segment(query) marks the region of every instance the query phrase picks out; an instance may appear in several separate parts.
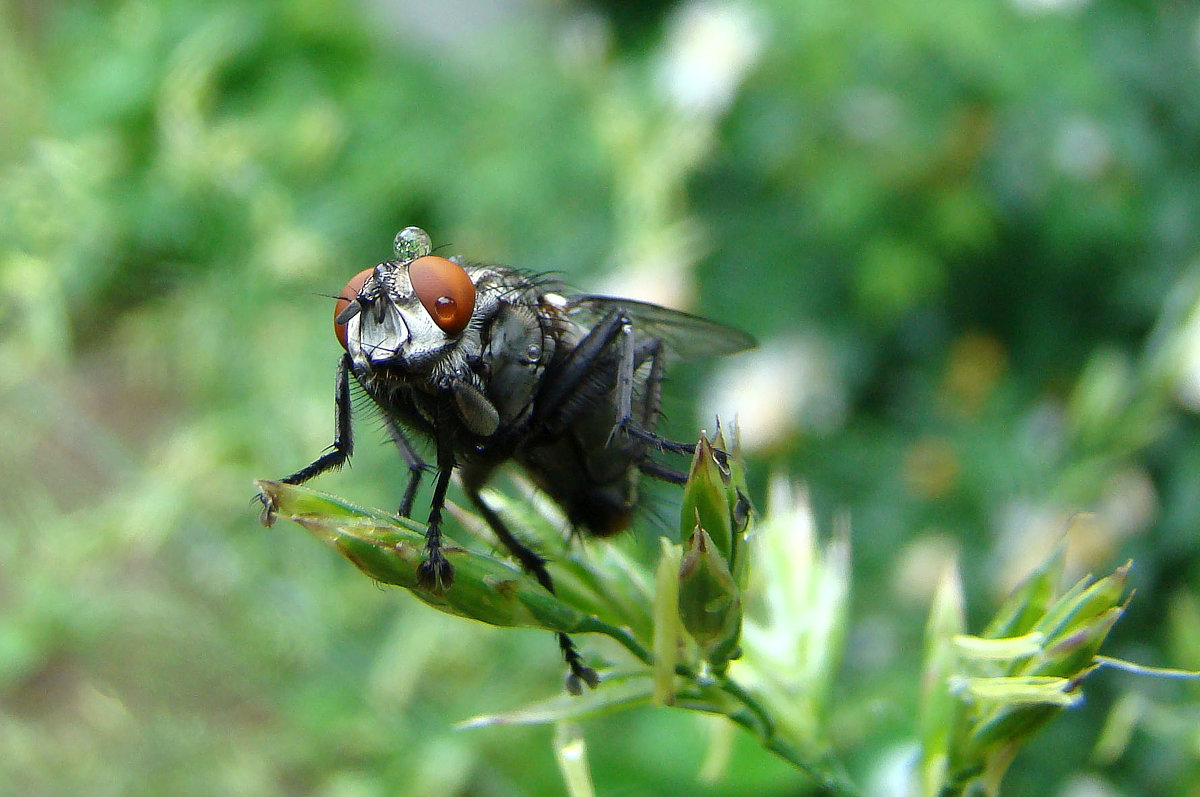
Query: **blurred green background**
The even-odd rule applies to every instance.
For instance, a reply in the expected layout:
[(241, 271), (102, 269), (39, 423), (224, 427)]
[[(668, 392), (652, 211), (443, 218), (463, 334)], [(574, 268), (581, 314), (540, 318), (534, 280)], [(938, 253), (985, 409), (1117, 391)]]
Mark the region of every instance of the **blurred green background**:
[[(417, 223), (455, 254), (559, 273), (573, 284), (682, 306), (752, 331), (761, 351), (677, 375), (668, 388), (668, 432), (689, 439), (717, 413), (740, 416), (758, 493), (773, 470), (806, 480), (823, 526), (845, 510), (854, 528), (854, 610), (829, 728), (860, 781), (887, 795), (912, 745), (921, 635), (931, 587), (947, 558), (960, 555), (975, 626), (1069, 526), (1075, 573), (1135, 559), (1136, 596), (1108, 651), (1156, 665), (1200, 668), (1200, 271), (1200, 12), (1194, 4), (1074, 0), (764, 0), (716, 4), (468, 0), (43, 3), (0, 2), (0, 792), (7, 794), (517, 795), (562, 793), (547, 727), (454, 732), (453, 722), (552, 694), (563, 670), (548, 634), (496, 630), (439, 615), (400, 591), (381, 590), (295, 527), (260, 528), (251, 500), (253, 478), (281, 476), (310, 461), (331, 441), (335, 343), (329, 299), (353, 273), (386, 257), (396, 229)], [(1191, 685), (1100, 673), (1087, 683), (1088, 704), (1061, 717), (1022, 754), (1007, 783), (1013, 794), (1194, 794), (1200, 770), (1200, 691)], [(586, 724), (594, 775), (601, 794), (807, 794), (809, 782), (739, 735), (723, 778), (697, 781), (711, 728), (683, 712), (637, 710)], [(395, 506), (404, 475), (377, 422), (361, 414), (355, 466), (314, 485), (367, 505)], [(671, 516), (667, 490), (650, 513)]]

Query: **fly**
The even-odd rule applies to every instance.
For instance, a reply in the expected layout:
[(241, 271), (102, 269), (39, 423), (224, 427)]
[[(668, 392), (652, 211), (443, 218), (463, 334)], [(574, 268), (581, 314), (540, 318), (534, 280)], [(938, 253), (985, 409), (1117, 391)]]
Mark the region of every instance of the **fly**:
[[(424, 558), (416, 576), (423, 587), (437, 593), (451, 587), (455, 575), (442, 550), (443, 507), (452, 472), (458, 468), (465, 494), (504, 546), (548, 591), (555, 590), (544, 559), (518, 539), (481, 496), (481, 489), (498, 465), (514, 460), (560, 506), (574, 528), (595, 536), (608, 537), (627, 529), (637, 503), (639, 474), (681, 485), (686, 474), (650, 457), (654, 451), (691, 456), (695, 445), (670, 441), (656, 434), (664, 367), (669, 357), (690, 358), (728, 354), (752, 348), (756, 342), (744, 332), (691, 315), (635, 300), (593, 295), (570, 295), (554, 280), (505, 267), (433, 256), (429, 235), (413, 226), (396, 235), (393, 258), (357, 273), (336, 298), (333, 329), (344, 350), (336, 374), (335, 439), (326, 454), (281, 481), (297, 485), (347, 462), (352, 453), (351, 378), (374, 403), (409, 472), (398, 514), (409, 518), (422, 475), (430, 470), (409, 435), (433, 442), (436, 478), (427, 523)], [(574, 692), (597, 683), (596, 673), (584, 665), (569, 636), (558, 634), (560, 647), (571, 672), (567, 686)], [(273, 507), (264, 499), (264, 523), (273, 520)]]

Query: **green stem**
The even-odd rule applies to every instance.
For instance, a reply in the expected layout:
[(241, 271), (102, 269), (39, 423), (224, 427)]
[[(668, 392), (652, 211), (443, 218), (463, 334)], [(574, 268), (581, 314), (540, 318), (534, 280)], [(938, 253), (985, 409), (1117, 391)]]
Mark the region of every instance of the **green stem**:
[(602, 633), (616, 641), (624, 647), (640, 661), (648, 666), (653, 666), (653, 656), (647, 649), (640, 644), (628, 630), (604, 622), (592, 616), (586, 626), (577, 630), (585, 633), (590, 632)]
[(733, 680), (724, 676), (719, 683), (721, 690), (740, 702), (758, 721), (760, 727), (757, 732), (764, 744), (769, 746), (770, 742), (776, 737), (776, 726), (773, 719), (764, 707), (749, 693)]
[[(717, 683), (718, 688), (738, 702), (745, 710), (733, 712), (716, 710), (710, 702), (699, 701), (694, 708), (721, 714), (760, 738), (764, 747), (806, 774), (819, 784), (823, 793), (845, 797), (855, 797), (861, 793), (845, 773), (833, 761), (814, 761), (776, 734), (776, 724), (766, 708), (739, 684), (727, 677), (722, 677)], [(603, 633), (618, 642), (644, 664), (653, 667), (653, 656), (628, 631), (596, 620), (593, 628), (587, 629)], [(675, 673), (700, 687), (698, 674), (686, 665), (676, 665)]]
[(857, 797), (860, 793), (857, 787), (840, 767), (832, 762), (815, 762), (805, 757), (801, 753), (779, 737), (777, 736), (764, 743), (767, 749), (807, 774), (817, 782), (825, 794), (847, 797)]

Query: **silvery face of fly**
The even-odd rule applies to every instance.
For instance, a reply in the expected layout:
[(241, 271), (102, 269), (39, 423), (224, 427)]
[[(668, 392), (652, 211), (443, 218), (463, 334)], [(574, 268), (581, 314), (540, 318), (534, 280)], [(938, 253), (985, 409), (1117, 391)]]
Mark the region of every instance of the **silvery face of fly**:
[[(753, 339), (736, 329), (639, 301), (592, 295), (571, 295), (552, 280), (506, 267), (472, 264), (433, 255), (429, 235), (411, 226), (395, 236), (394, 258), (357, 273), (339, 294), (334, 311), (334, 331), (346, 351), (337, 366), (336, 437), (328, 453), (282, 481), (297, 484), (345, 463), (352, 453), (350, 379), (356, 381), (378, 409), (409, 470), (409, 481), (400, 505), (400, 515), (409, 516), (422, 474), (429, 468), (408, 435), (431, 441), (436, 456), (436, 480), (428, 519), (425, 558), (417, 574), (422, 585), (435, 592), (452, 588), (453, 570), (441, 550), (442, 511), (450, 476), (458, 468), (467, 497), (519, 563), (550, 591), (554, 588), (543, 559), (512, 535), (498, 514), (483, 501), (480, 490), (497, 465), (513, 460), (559, 505), (575, 528), (600, 537), (624, 531), (636, 506), (639, 474), (681, 484), (684, 473), (651, 457), (652, 453), (691, 455), (694, 446), (667, 440), (655, 434), (663, 372), (669, 359), (723, 355), (753, 347)], [(594, 683), (596, 674), (582, 664), (570, 640), (560, 634), (560, 645), (571, 670), (571, 684)]]

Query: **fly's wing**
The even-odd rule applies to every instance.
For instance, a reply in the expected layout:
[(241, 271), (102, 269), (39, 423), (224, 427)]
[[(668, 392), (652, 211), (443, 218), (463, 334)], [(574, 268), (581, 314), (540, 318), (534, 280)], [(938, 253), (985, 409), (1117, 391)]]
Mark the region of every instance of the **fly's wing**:
[(632, 321), (636, 332), (662, 341), (666, 350), (677, 359), (692, 359), (721, 356), (754, 348), (757, 344), (754, 338), (738, 329), (683, 312), (636, 300), (596, 295), (581, 295), (568, 298), (566, 313), (568, 317), (588, 328), (618, 308)]

